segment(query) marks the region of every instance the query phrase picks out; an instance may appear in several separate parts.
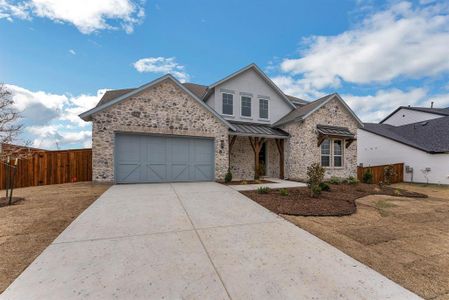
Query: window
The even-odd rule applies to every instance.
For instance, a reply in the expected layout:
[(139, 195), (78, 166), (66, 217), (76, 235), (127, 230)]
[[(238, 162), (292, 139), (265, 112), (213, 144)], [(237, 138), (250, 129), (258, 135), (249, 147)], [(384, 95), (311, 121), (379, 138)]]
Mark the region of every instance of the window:
[(336, 167), (342, 167), (342, 145), (342, 140), (333, 140), (333, 166)]
[(331, 152), (330, 145), (331, 147), (330, 141), (331, 140), (327, 139), (323, 141), (321, 145), (321, 166), (326, 167), (330, 167), (330, 160)]
[(231, 94), (223, 93), (223, 102), (222, 113), (228, 115), (233, 115), (233, 95)]
[(247, 117), (251, 117), (251, 98), (247, 96), (242, 96), (241, 99), (241, 116)]
[(266, 99), (259, 99), (259, 117), (262, 119), (267, 119), (269, 118), (268, 105), (268, 100)]
[(325, 139), (321, 145), (321, 166), (326, 167), (343, 167), (343, 140), (337, 139)]

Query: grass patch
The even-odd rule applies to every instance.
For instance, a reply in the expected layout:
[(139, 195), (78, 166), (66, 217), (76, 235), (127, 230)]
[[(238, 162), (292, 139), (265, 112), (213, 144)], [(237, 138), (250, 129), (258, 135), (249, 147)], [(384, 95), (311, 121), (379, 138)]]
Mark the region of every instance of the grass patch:
[(375, 206), (378, 210), (380, 214), (382, 217), (386, 217), (390, 215), (390, 212), (387, 210), (390, 208), (396, 207), (398, 206), (385, 200), (377, 200), (379, 201), (375, 202)]

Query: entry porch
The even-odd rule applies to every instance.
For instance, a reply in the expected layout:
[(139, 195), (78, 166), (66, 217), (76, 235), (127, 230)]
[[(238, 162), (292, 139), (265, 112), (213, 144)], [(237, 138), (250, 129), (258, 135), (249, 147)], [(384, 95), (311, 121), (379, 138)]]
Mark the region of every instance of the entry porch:
[(229, 168), (233, 176), (233, 180), (247, 180), (258, 179), (263, 176), (284, 179), (285, 177), (285, 141), (290, 136), (282, 130), (264, 125), (240, 123), (232, 123), (237, 130), (229, 132)]

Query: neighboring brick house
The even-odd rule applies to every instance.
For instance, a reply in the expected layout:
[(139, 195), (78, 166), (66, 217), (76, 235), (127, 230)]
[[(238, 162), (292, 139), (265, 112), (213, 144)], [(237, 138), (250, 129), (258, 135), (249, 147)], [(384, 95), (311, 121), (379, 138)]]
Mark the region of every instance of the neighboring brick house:
[(338, 94), (332, 94), (311, 102), (285, 95), (256, 65), (252, 64), (209, 86), (180, 82), (170, 75), (166, 75), (136, 89), (107, 91), (96, 107), (80, 115), (83, 120), (92, 121), (93, 177), (95, 181), (122, 183), (218, 180), (223, 180), (228, 168), (236, 179), (251, 179), (258, 175), (305, 180), (307, 167), (317, 161), (326, 169), (326, 177), (336, 176), (341, 177), (355, 176), (357, 160), (356, 131), (363, 124)]

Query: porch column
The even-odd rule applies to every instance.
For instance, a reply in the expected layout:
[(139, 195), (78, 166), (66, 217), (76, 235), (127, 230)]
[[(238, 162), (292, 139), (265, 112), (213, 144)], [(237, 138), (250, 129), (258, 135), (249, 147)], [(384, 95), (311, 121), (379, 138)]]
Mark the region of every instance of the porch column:
[(229, 140), (228, 155), (228, 170), (232, 169), (231, 168), (231, 154), (232, 148), (236, 140), (237, 136), (236, 135), (232, 136)]
[(275, 139), (275, 141), (277, 148), (279, 152), (279, 166), (280, 170), (279, 171), (279, 175), (280, 179), (284, 179), (285, 175), (284, 177), (284, 139)]
[(254, 179), (257, 180), (258, 180), (260, 176), (259, 173), (260, 170), (259, 154), (263, 144), (265, 143), (265, 139), (263, 138), (253, 137), (255, 138), (249, 137), (249, 139), (250, 143), (255, 155), (255, 162)]

